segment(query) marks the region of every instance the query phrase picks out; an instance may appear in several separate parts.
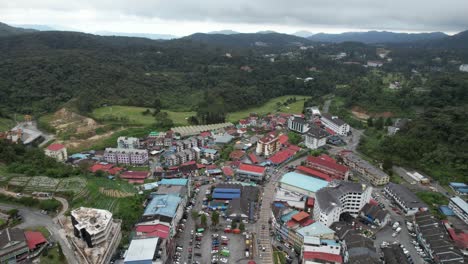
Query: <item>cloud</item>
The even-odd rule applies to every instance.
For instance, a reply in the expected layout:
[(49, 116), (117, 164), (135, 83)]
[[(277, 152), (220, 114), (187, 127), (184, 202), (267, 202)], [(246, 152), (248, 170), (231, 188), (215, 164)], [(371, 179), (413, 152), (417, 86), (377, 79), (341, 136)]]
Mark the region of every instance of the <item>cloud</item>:
[[(197, 25), (240, 25), (261, 28), (284, 27), (308, 29), (321, 28), (373, 29), (384, 30), (413, 31), (443, 31), (454, 32), (468, 29), (468, 17), (465, 12), (468, 8), (468, 0), (447, 0), (443, 2), (434, 0), (397, 0), (387, 1), (365, 0), (238, 0), (234, 1), (216, 0), (204, 0), (200, 1), (188, 0), (89, 0), (73, 1), (51, 0), (16, 0), (0, 2), (0, 17), (5, 17), (18, 23), (23, 23), (17, 20), (42, 20), (37, 22), (54, 20), (71, 26), (75, 23), (85, 25), (93, 24), (94, 29), (98, 27), (100, 22), (102, 26), (121, 25), (129, 21), (132, 25), (154, 23), (158, 25), (180, 25), (193, 23)], [(48, 14), (46, 18), (41, 13)]]

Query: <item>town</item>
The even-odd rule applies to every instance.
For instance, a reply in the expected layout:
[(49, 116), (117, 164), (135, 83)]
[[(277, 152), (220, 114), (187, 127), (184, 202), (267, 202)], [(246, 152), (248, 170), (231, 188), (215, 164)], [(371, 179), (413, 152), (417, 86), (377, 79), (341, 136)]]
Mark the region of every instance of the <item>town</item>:
[[(43, 210), (39, 213), (22, 207), (0, 206), (5, 223), (17, 223), (0, 231), (3, 241), (0, 254), (1, 262), (20, 263), (57, 250), (68, 263), (250, 263), (407, 263), (412, 264), (433, 263), (442, 264), (463, 263), (468, 251), (468, 207), (465, 198), (468, 192), (466, 183), (450, 183), (451, 191), (442, 190), (442, 195), (449, 200), (448, 204), (435, 209), (447, 219), (440, 221), (432, 207), (415, 195), (414, 189), (440, 193), (440, 187), (432, 183), (430, 178), (414, 171), (401, 172), (402, 183), (394, 183), (382, 167), (355, 151), (363, 131), (353, 128), (343, 120), (316, 107), (307, 107), (303, 114), (274, 114), (260, 115), (253, 113), (238, 122), (175, 127), (167, 131), (154, 131), (143, 137), (121, 136), (115, 143), (115, 148), (85, 151), (68, 155), (66, 147), (59, 143), (49, 144), (44, 150), (45, 155), (74, 167), (81, 167), (107, 182), (124, 181), (132, 185), (136, 194), (99, 189), (112, 197), (141, 197), (142, 212), (131, 225), (131, 231), (123, 232), (122, 221), (106, 209), (81, 206), (69, 209), (69, 203), (51, 188), (47, 191), (51, 178), (44, 177), (29, 189), (15, 193), (15, 182), (10, 181), (1, 192), (13, 200), (31, 198), (44, 202), (55, 198), (61, 203), (57, 212)], [(42, 135), (34, 129), (32, 120), (27, 121), (3, 135), (9, 141), (29, 144)], [(387, 129), (394, 135), (403, 122), (399, 119)]]

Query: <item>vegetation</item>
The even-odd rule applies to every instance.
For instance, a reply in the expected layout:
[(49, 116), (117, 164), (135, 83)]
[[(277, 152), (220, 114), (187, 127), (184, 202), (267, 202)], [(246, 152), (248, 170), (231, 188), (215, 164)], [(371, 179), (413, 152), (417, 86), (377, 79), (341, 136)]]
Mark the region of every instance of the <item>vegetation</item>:
[(299, 144), (302, 140), (302, 139), (301, 135), (294, 132), (289, 132), (288, 135), (288, 140), (291, 144), (295, 145)]
[(4, 118), (0, 117), (0, 131), (6, 131), (14, 127), (15, 124), (13, 120), (6, 118)]
[(45, 249), (40, 258), (40, 263), (55, 264), (62, 264), (67, 263), (66, 259), (63, 253), (59, 244), (57, 244), (57, 245), (51, 248)]
[(2, 202), (9, 203), (18, 204), (29, 207), (33, 207), (51, 212), (55, 212), (56, 211), (61, 207), (61, 203), (58, 201), (54, 199), (43, 200), (35, 199), (31, 197), (25, 197), (17, 198), (10, 196), (0, 194), (0, 201)]
[(440, 205), (447, 205), (448, 203), (448, 198), (441, 194), (436, 192), (422, 191), (416, 193), (417, 196), (428, 205), (432, 213), (442, 219), (444, 218), (444, 215), (440, 213), (439, 209), (438, 209)]

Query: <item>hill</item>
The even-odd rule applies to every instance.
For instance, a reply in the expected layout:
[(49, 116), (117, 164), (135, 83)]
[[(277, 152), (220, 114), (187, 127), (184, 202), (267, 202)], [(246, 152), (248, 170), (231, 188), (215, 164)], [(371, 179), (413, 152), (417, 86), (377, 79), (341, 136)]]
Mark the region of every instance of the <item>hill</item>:
[(294, 33), (291, 35), (299, 36), (297, 37), (307, 38), (313, 35), (313, 33), (309, 31), (298, 31)]
[(306, 39), (299, 37), (291, 35), (278, 33), (244, 33), (227, 35), (223, 34), (209, 34), (198, 33), (185, 37), (182, 39), (195, 41), (213, 45), (231, 47), (268, 47), (291, 46), (295, 46), (310, 43), (310, 41)]
[(209, 34), (219, 34), (230, 35), (235, 34), (239, 34), (241, 33), (236, 31), (230, 30), (221, 30), (219, 31), (213, 31), (206, 33)]
[(134, 33), (116, 32), (104, 31), (100, 31), (95, 33), (98, 35), (105, 36), (118, 36), (129, 37), (146, 38), (156, 40), (164, 40), (175, 39), (179, 37), (174, 35), (168, 34), (162, 34), (142, 33)]
[(448, 36), (444, 38), (436, 40), (424, 42), (424, 44), (428, 47), (434, 48), (463, 49), (467, 49), (468, 45), (468, 30), (461, 32), (452, 36)]
[(6, 24), (0, 22), (0, 37), (7, 36), (29, 33), (37, 31), (33, 29), (28, 29), (17, 27), (13, 27)]
[(370, 31), (366, 32), (347, 32), (339, 34), (335, 34), (319, 33), (308, 37), (309, 40), (323, 42), (331, 42), (335, 43), (348, 42), (350, 41), (355, 42), (360, 42), (368, 44), (381, 43), (407, 43), (412, 42), (432, 40), (441, 39), (447, 37), (447, 35), (441, 32), (425, 33), (399, 33), (383, 31)]

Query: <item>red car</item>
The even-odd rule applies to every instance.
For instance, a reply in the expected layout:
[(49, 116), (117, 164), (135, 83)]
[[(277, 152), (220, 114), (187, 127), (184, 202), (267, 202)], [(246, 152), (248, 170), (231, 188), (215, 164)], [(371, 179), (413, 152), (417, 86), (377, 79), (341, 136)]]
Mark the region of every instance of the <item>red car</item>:
[(188, 252), (191, 253), (192, 251), (192, 247), (189, 247)]
[(213, 245), (212, 250), (219, 250), (219, 247), (218, 246), (214, 246)]

